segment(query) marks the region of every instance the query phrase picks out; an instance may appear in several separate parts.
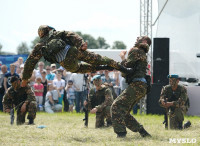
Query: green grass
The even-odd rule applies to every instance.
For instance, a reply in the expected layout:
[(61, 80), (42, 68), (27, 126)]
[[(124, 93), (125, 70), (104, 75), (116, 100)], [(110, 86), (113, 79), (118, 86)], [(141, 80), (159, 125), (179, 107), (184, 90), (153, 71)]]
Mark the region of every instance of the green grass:
[[(95, 122), (95, 115), (89, 115), (89, 127), (87, 128), (84, 127), (84, 122), (81, 120), (84, 118), (84, 114), (68, 113), (59, 113), (53, 114), (41, 113), (37, 113), (37, 116), (35, 120), (35, 125), (30, 126), (28, 125), (24, 125), (18, 126), (15, 124), (11, 126), (10, 123), (10, 118), (9, 114), (0, 113), (0, 145), (8, 146), (9, 145), (31, 145), (35, 146), (42, 145), (51, 145), (55, 146), (60, 145), (90, 145), (99, 146), (103, 145), (120, 146), (147, 145), (147, 146), (151, 145), (153, 146), (158, 145), (162, 146), (167, 145), (173, 145), (169, 143), (169, 138), (187, 138), (191, 139), (196, 138), (196, 144), (183, 144), (186, 145), (200, 145), (200, 117), (185, 117), (185, 121), (190, 120), (192, 123), (192, 127), (181, 131), (169, 130), (164, 130), (163, 120), (163, 116), (153, 115), (136, 115), (135, 117), (140, 123), (144, 125), (145, 129), (152, 135), (152, 138), (142, 138), (138, 133), (134, 133), (129, 130), (126, 138), (122, 139), (116, 138), (116, 135), (113, 131), (113, 127), (97, 129), (94, 128)], [(43, 129), (37, 128), (38, 125), (46, 125), (47, 127)], [(184, 145), (182, 144), (175, 144), (178, 145)]]

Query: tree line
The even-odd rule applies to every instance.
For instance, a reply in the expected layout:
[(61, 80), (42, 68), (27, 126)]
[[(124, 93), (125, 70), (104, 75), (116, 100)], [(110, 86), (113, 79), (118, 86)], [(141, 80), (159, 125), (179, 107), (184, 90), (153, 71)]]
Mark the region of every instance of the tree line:
[[(109, 49), (107, 48), (116, 49), (126, 49), (126, 45), (121, 41), (117, 41), (113, 42), (113, 45), (111, 46), (108, 44), (104, 38), (99, 36), (96, 40), (92, 35), (88, 34), (84, 34), (78, 31), (76, 33), (82, 37), (84, 41), (87, 41), (88, 45), (88, 49)], [(39, 41), (39, 37), (36, 37), (31, 43), (30, 47), (28, 46), (26, 42), (21, 42), (17, 48), (17, 54), (30, 54), (30, 53), (34, 47)], [(6, 55), (13, 54), (15, 53), (3, 52), (2, 49), (3, 47), (0, 43), (0, 55)]]

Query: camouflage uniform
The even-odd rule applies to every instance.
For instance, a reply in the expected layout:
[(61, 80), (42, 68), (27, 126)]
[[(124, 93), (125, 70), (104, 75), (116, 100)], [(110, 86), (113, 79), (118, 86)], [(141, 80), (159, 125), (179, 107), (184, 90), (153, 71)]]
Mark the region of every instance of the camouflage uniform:
[(96, 88), (92, 88), (90, 91), (88, 101), (88, 109), (91, 110), (91, 109), (96, 107), (97, 108), (96, 117), (96, 122), (95, 127), (98, 128), (103, 127), (104, 125), (104, 118), (106, 118), (107, 125), (111, 125), (111, 119), (110, 108), (113, 102), (113, 99), (111, 90), (103, 85), (100, 85), (103, 87), (99, 90), (96, 90)]
[(138, 123), (137, 121), (130, 113), (133, 108), (133, 107), (141, 98), (145, 96), (147, 90), (146, 89), (147, 87), (146, 82), (144, 78), (146, 74), (147, 62), (147, 58), (146, 53), (143, 48), (146, 47), (146, 48), (150, 47), (146, 44), (143, 45), (145, 46), (140, 46), (132, 48), (129, 52), (126, 60), (122, 61), (122, 64), (126, 67), (132, 68), (135, 69), (134, 74), (130, 75), (122, 74), (128, 81), (128, 86), (114, 101), (111, 107), (112, 125), (113, 123), (114, 132), (118, 134), (119, 138), (120, 137), (120, 133), (124, 135), (121, 136), (125, 136), (127, 132), (126, 127), (130, 129), (131, 131), (136, 132), (140, 132), (141, 129), (143, 129), (143, 126)]
[[(24, 66), (24, 70), (22, 79), (25, 80), (29, 79), (35, 66), (42, 56), (48, 61), (52, 63), (58, 63), (61, 65), (67, 70), (71, 72), (81, 73), (85, 73), (89, 72), (96, 71), (96, 70), (95, 66), (102, 65), (107, 65), (116, 69), (120, 69), (120, 63), (117, 62), (107, 57), (103, 57), (97, 54), (87, 51), (81, 50), (81, 47), (84, 43), (83, 39), (78, 35), (75, 33), (68, 31), (58, 31), (52, 30), (54, 31), (49, 32), (49, 34), (41, 38), (39, 42), (34, 48), (32, 52), (27, 59)], [(69, 46), (69, 50), (68, 50), (66, 55), (62, 61), (57, 61), (55, 57), (55, 53), (56, 54), (62, 53), (63, 49), (64, 49), (68, 46)], [(83, 61), (87, 63), (79, 63), (79, 61)]]
[(169, 113), (170, 121), (170, 129), (182, 129), (183, 119), (184, 121), (184, 116), (185, 104), (188, 98), (187, 94), (187, 90), (184, 86), (180, 85), (178, 85), (176, 90), (174, 92), (172, 89), (171, 85), (167, 85), (162, 88), (160, 99), (159, 102), (162, 107), (161, 100), (165, 100), (167, 97), (167, 102), (173, 102), (173, 106), (171, 107), (170, 108), (170, 115)]
[[(7, 108), (8, 109), (12, 109), (14, 104), (14, 108), (15, 106), (17, 110), (17, 125), (19, 125), (25, 123), (25, 116), (27, 112), (29, 113), (27, 119), (35, 119), (36, 115), (36, 110), (37, 112), (36, 105), (36, 100), (33, 92), (30, 86), (28, 85), (25, 87), (20, 87), (16, 92), (12, 86), (11, 86), (6, 93), (3, 98), (3, 107), (5, 112)], [(21, 108), (24, 102), (28, 102), (28, 103), (26, 107), (26, 112), (22, 113), (21, 110)]]

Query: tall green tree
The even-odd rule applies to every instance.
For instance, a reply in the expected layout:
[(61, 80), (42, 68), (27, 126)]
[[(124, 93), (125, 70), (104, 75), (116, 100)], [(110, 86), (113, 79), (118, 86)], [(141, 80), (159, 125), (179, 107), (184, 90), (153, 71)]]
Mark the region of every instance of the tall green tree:
[(113, 44), (112, 49), (126, 49), (126, 45), (121, 41), (115, 41)]
[(98, 37), (97, 40), (99, 48), (104, 49), (106, 49), (110, 47), (110, 45), (106, 43), (106, 40), (102, 37)]
[(98, 49), (99, 47), (97, 40), (94, 40), (96, 39), (92, 36), (88, 34), (83, 34), (80, 32), (75, 32), (82, 37), (84, 41), (86, 41), (88, 45), (88, 49)]
[(30, 54), (29, 49), (27, 45), (26, 42), (22, 42), (17, 48), (17, 54), (29, 54), (29, 52)]

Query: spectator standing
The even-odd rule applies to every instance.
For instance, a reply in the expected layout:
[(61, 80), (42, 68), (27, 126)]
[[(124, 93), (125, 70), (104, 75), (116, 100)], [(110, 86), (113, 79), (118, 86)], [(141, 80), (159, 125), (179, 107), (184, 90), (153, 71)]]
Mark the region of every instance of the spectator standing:
[(71, 80), (69, 80), (68, 83), (65, 88), (67, 96), (68, 104), (69, 102), (69, 112), (73, 112), (74, 103), (75, 97), (75, 88), (77, 88), (73, 85), (73, 81)]
[(42, 81), (41, 77), (37, 77), (36, 79), (36, 83), (34, 85), (34, 91), (36, 99), (37, 105), (38, 108), (39, 106), (39, 110), (42, 111), (43, 109), (42, 105), (43, 101), (43, 95), (44, 87), (42, 83), (40, 82)]
[(104, 71), (104, 76), (101, 77), (102, 83), (106, 83), (105, 82), (109, 84), (111, 86), (113, 86), (113, 80), (109, 75), (109, 71), (107, 70)]
[(65, 68), (63, 72), (63, 77), (67, 84), (68, 82), (69, 81), (72, 74), (71, 72), (68, 72)]
[(46, 95), (45, 107), (45, 111), (48, 113), (53, 113), (57, 111), (61, 111), (62, 109), (62, 105), (60, 104), (58, 104), (58, 100), (61, 95), (60, 96), (60, 91), (55, 89), (55, 88), (52, 83), (49, 83), (47, 87), (48, 91)]
[(19, 75), (16, 73), (15, 72), (15, 65), (14, 64), (10, 64), (10, 72), (6, 73), (4, 79), (4, 88), (6, 92), (11, 85), (12, 85), (10, 81), (11, 77), (13, 76), (17, 76), (19, 79)]
[(92, 73), (88, 73), (88, 76), (89, 88), (90, 89), (95, 87), (93, 83), (93, 81), (91, 81), (93, 77), (94, 76), (98, 73), (94, 72), (90, 72)]
[(21, 72), (20, 66), (23, 65), (23, 61), (24, 61), (22, 57), (19, 57), (17, 61), (13, 63), (16, 67), (16, 73), (18, 74), (22, 73)]
[(46, 71), (43, 71), (42, 74), (42, 79), (41, 83), (42, 83), (44, 87), (43, 96), (43, 103), (42, 104), (44, 108), (44, 106), (46, 97), (47, 89), (47, 83), (48, 85), (46, 77)]
[(75, 96), (75, 100), (76, 106), (75, 108), (77, 113), (79, 113), (81, 109), (82, 107), (83, 109), (83, 102), (85, 98), (83, 97), (85, 96), (84, 93), (85, 95), (84, 91), (84, 87), (85, 83), (84, 74), (72, 73), (70, 80), (72, 80), (74, 85), (75, 86), (76, 86)]
[(38, 64), (38, 70), (35, 71), (35, 75), (36, 79), (38, 76), (42, 78), (42, 74), (41, 76), (42, 72), (42, 71), (46, 70), (44, 68), (44, 62), (40, 61)]
[(61, 97), (59, 99), (58, 103), (62, 105), (62, 103), (64, 95), (65, 82), (66, 81), (60, 78), (62, 78), (62, 74), (59, 72), (57, 72), (56, 77), (58, 79), (54, 79), (53, 82), (53, 86), (57, 87), (55, 88), (59, 90)]
[(22, 78), (22, 73), (24, 68), (24, 64), (21, 64), (19, 68), (20, 70), (18, 74), (19, 74), (20, 78)]
[(7, 66), (6, 65), (2, 65), (1, 67), (0, 80), (0, 111), (3, 111), (3, 107), (2, 100), (5, 93), (4, 84), (4, 79), (5, 75), (7, 72)]
[(57, 70), (56, 65), (56, 64), (51, 64), (51, 72), (56, 72), (56, 68)]
[[(62, 77), (60, 78), (63, 79), (65, 82), (65, 87), (67, 85), (69, 78), (71, 75), (72, 74), (68, 72), (68, 74), (62, 66), (61, 66), (56, 70), (61, 73)], [(66, 113), (69, 109), (69, 103), (66, 95), (66, 93), (67, 95), (66, 90), (64, 90), (63, 103), (64, 103), (63, 107), (64, 105), (64, 110)]]
[(52, 83), (55, 77), (55, 73), (52, 73), (51, 71), (51, 67), (50, 66), (46, 66), (46, 78), (48, 81), (48, 83)]

